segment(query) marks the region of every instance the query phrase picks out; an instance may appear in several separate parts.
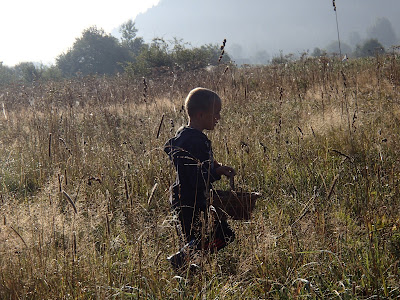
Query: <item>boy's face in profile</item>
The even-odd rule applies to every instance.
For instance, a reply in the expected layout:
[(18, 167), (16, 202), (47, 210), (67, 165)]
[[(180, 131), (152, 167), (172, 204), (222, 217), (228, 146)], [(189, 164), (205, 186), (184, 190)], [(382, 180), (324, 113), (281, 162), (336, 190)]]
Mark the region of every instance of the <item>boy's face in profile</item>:
[(203, 128), (207, 130), (213, 130), (220, 119), (221, 118), (220, 114), (222, 106), (221, 104), (221, 100), (220, 99), (216, 99), (213, 106), (210, 110), (204, 112), (200, 112), (199, 116), (202, 122)]

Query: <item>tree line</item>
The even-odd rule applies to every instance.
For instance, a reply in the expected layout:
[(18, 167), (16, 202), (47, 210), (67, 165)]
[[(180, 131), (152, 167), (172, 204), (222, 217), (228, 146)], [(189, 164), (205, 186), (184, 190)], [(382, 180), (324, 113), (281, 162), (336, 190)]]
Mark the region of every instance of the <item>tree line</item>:
[(160, 38), (156, 38), (150, 43), (145, 43), (142, 37), (137, 36), (137, 29), (133, 21), (129, 20), (120, 26), (120, 39), (108, 34), (102, 29), (95, 26), (85, 29), (69, 50), (59, 55), (56, 60), (56, 64), (51, 66), (40, 65), (29, 62), (20, 63), (13, 67), (7, 67), (0, 62), (0, 84), (6, 84), (17, 81), (32, 82), (38, 80), (56, 80), (78, 76), (84, 76), (92, 74), (111, 75), (124, 72), (133, 75), (145, 76), (153, 72), (163, 72), (176, 69), (194, 69), (231, 61), (227, 53), (219, 60), (221, 51), (219, 46), (210, 44), (197, 47), (192, 47), (181, 40), (166, 41)]
[(373, 56), (384, 53), (393, 46), (397, 45), (400, 43), (391, 22), (386, 18), (377, 18), (374, 24), (367, 28), (366, 33), (366, 38), (362, 39), (360, 33), (356, 32), (351, 32), (348, 38), (348, 42), (341, 41), (339, 50), (339, 41), (332, 42), (322, 49), (316, 47), (311, 55), (316, 57), (328, 54), (339, 54), (340, 52), (344, 55), (355, 58)]
[[(111, 75), (118, 73), (126, 73), (133, 75), (145, 76), (155, 72), (164, 72), (179, 69), (186, 70), (190, 69), (203, 68), (209, 65), (219, 64), (221, 51), (220, 46), (210, 44), (197, 47), (192, 47), (181, 40), (166, 41), (160, 38), (155, 38), (151, 43), (145, 43), (144, 38), (136, 36), (138, 31), (133, 21), (129, 20), (121, 25), (119, 29), (121, 35), (119, 39), (107, 33), (102, 29), (95, 26), (85, 29), (80, 37), (76, 39), (71, 48), (57, 57), (55, 65), (48, 66), (31, 62), (23, 62), (13, 67), (6, 67), (0, 61), (0, 85), (19, 81), (30, 82), (41, 80), (59, 80), (76, 76), (85, 76), (90, 74)], [(338, 42), (333, 42), (322, 49), (317, 47), (310, 55), (316, 57), (341, 53), (350, 57), (365, 57), (385, 53), (385, 49), (396, 42), (397, 38), (390, 21), (385, 18), (381, 18), (367, 31), (369, 39), (362, 41), (359, 34), (354, 33), (351, 39), (356, 48), (353, 48), (346, 43), (342, 42), (340, 52)], [(283, 63), (289, 61), (288, 55), (284, 56), (282, 54), (278, 57), (274, 57), (271, 61), (259, 58), (257, 63)], [(222, 62), (229, 62), (231, 58), (225, 53), (222, 58)]]

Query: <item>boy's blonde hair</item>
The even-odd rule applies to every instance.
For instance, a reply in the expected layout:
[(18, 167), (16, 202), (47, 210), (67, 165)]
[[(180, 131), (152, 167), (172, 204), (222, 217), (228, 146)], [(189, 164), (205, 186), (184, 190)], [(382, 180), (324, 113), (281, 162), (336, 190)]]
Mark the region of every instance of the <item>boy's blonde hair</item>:
[(214, 92), (205, 88), (199, 87), (190, 91), (188, 95), (185, 100), (185, 108), (188, 115), (190, 117), (194, 116), (197, 112), (202, 111), (202, 112), (209, 111), (213, 106), (216, 101), (221, 101), (220, 97)]

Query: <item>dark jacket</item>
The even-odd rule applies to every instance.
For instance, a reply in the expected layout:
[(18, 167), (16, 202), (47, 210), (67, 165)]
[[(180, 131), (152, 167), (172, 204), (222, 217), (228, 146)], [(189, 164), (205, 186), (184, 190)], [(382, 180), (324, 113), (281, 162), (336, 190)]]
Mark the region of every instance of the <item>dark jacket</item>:
[(222, 178), (216, 174), (212, 150), (210, 141), (205, 134), (200, 131), (187, 126), (184, 126), (178, 130), (175, 136), (169, 140), (164, 146), (164, 151), (168, 154), (174, 165), (177, 175), (175, 183), (171, 186), (172, 192), (172, 198), (171, 200), (173, 208), (184, 206), (192, 207), (196, 209), (205, 210), (207, 206), (206, 193), (211, 187), (211, 183)]

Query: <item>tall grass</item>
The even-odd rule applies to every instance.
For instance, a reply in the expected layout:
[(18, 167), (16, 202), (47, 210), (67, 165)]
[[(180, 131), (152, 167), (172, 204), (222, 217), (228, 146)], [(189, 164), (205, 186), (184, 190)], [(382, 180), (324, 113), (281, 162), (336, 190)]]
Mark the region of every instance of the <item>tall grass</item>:
[[(0, 298), (31, 298), (204, 299), (337, 298), (350, 299), (399, 297), (400, 224), (399, 199), (399, 88), (399, 56), (393, 55), (353, 61), (343, 64), (329, 58), (305, 59), (284, 65), (248, 68), (221, 67), (143, 79), (120, 76), (109, 78), (93, 76), (61, 82), (40, 83), (22, 86), (14, 85), (2, 90), (5, 113), (0, 116), (0, 268)], [(235, 166), (238, 172), (237, 184), (248, 190), (259, 191), (263, 193), (251, 222), (230, 221), (237, 233), (236, 241), (218, 254), (203, 257), (202, 270), (194, 276), (176, 276), (164, 258), (179, 248), (174, 219), (169, 209), (168, 188), (175, 176), (161, 145), (187, 120), (181, 105), (187, 92), (197, 85), (217, 90), (223, 100), (222, 120), (216, 130), (209, 133), (218, 161)], [(228, 181), (220, 181), (217, 188), (228, 188)]]

